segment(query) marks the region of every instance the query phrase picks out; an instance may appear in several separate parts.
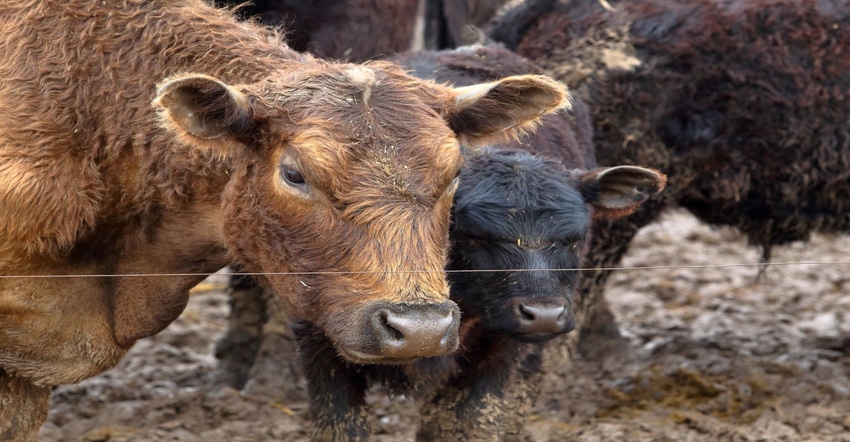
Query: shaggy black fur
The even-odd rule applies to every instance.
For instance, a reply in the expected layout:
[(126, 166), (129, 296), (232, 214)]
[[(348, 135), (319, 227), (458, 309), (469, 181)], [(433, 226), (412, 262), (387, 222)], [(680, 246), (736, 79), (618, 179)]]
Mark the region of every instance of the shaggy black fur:
[[(764, 261), (769, 261), (771, 246), (808, 238), (811, 232), (849, 232), (850, 224), (850, 58), (842, 55), (850, 51), (850, 2), (843, 0), (682, 0), (610, 1), (615, 11), (605, 10), (598, 0), (579, 0), (557, 3), (534, 19), (517, 44), (516, 51), (544, 66), (549, 73), (579, 89), (590, 104), (599, 164), (640, 164), (666, 171), (670, 181), (662, 199), (653, 200), (628, 219), (599, 222), (590, 252), (589, 266), (616, 267), (637, 229), (655, 220), (665, 206), (679, 205), (709, 224), (733, 226), (746, 234), (752, 244), (762, 247)], [(583, 280), (582, 310), (598, 309), (606, 317), (601, 291), (608, 272), (598, 272)], [(606, 327), (605, 320), (578, 319), (594, 328)]]

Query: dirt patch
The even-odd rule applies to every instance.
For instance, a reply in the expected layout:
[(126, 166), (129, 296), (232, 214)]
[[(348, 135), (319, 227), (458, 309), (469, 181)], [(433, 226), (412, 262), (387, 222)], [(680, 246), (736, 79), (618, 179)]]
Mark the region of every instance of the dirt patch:
[[(572, 369), (555, 369), (547, 379), (527, 428), (534, 441), (720, 441), (850, 441), (850, 264), (771, 265), (757, 281), (758, 267), (728, 264), (757, 264), (760, 252), (731, 230), (712, 230), (683, 212), (674, 212), (640, 232), (623, 264), (630, 267), (728, 265), (723, 267), (630, 270), (614, 272), (605, 293), (630, 344), (629, 355), (613, 355), (605, 361), (576, 361)], [(192, 298), (184, 314), (161, 334), (138, 343), (114, 370), (79, 384), (55, 388), (49, 420), (42, 430), (41, 441), (305, 441), (304, 403), (277, 404), (231, 391), (209, 388), (216, 361), (212, 355), (213, 345), (226, 328), (227, 297), (220, 289), (222, 277), (213, 277)], [(388, 398), (379, 392), (370, 395), (375, 411), (375, 441), (412, 441), (415, 430), (415, 410), (407, 397)], [(773, 262), (816, 262), (848, 260), (850, 237), (814, 236), (811, 241), (774, 249)]]

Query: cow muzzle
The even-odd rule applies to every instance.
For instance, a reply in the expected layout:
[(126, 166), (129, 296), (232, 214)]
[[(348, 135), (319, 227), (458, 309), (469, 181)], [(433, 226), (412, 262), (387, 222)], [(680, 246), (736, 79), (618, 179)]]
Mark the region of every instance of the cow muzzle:
[(359, 338), (354, 341), (358, 345), (337, 345), (338, 351), (349, 360), (360, 363), (399, 363), (418, 358), (441, 356), (456, 351), (458, 344), (458, 332), (460, 313), (456, 303), (449, 301), (437, 304), (397, 304), (382, 302), (377, 302), (363, 310), (362, 317), (358, 320), (362, 325)]
[(510, 310), (516, 325), (513, 335), (521, 339), (530, 340), (545, 340), (553, 338), (558, 335), (570, 332), (575, 328), (575, 319), (569, 301), (563, 298), (550, 299), (542, 298), (521, 298), (510, 301)]

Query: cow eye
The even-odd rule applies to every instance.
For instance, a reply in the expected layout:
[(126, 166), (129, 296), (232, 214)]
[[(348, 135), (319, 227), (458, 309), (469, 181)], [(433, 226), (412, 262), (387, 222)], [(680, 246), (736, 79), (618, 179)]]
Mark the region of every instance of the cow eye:
[(303, 185), (305, 182), (303, 175), (298, 170), (288, 167), (283, 167), (281, 174), (284, 180), (288, 183), (292, 185)]

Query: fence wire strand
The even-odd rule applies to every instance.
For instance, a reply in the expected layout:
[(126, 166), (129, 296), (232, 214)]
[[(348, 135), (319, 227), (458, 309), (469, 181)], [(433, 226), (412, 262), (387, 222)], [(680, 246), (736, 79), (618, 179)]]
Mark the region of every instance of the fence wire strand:
[(226, 272), (204, 273), (137, 273), (115, 274), (59, 274), (25, 275), (0, 275), (0, 279), (25, 278), (93, 278), (126, 277), (203, 277), (214, 275), (229, 276), (310, 276), (356, 274), (402, 273), (407, 274), (432, 273), (486, 273), (509, 272), (543, 272), (578, 271), (584, 272), (593, 271), (641, 271), (675, 269), (698, 269), (744, 267), (761, 267), (803, 265), (825, 266), (832, 265), (850, 265), (850, 260), (846, 261), (816, 261), (782, 262), (737, 263), (727, 264), (671, 265), (622, 267), (557, 268), (547, 269), (534, 269), (522, 268), (500, 269), (462, 270), (448, 270), (434, 271), (424, 270), (394, 271), (390, 270), (382, 271), (333, 271), (311, 272)]

